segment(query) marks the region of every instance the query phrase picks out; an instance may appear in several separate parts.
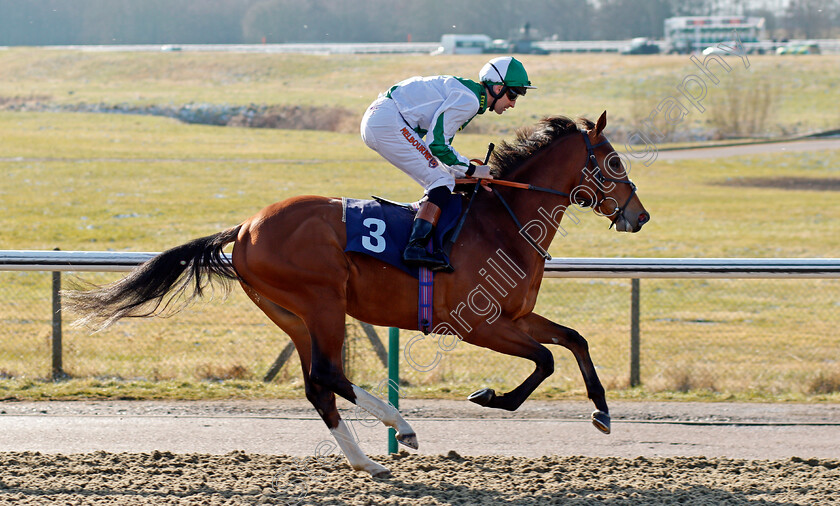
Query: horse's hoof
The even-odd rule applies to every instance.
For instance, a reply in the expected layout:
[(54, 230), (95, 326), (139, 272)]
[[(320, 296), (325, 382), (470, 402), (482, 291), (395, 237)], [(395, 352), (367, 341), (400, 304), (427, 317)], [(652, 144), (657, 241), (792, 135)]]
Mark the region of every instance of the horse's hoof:
[(595, 427), (600, 431), (606, 434), (610, 434), (611, 428), (610, 416), (609, 414), (599, 410), (597, 410), (592, 413), (592, 422)]
[(468, 400), (485, 407), (491, 402), (496, 395), (493, 389), (486, 388), (472, 393), (468, 398)]
[(417, 437), (415, 433), (411, 433), (407, 434), (398, 434), (395, 439), (401, 444), (410, 448), (417, 450), (419, 446)]
[(363, 471), (368, 473), (375, 478), (387, 478), (391, 476), (391, 473), (389, 469), (367, 458), (365, 462), (359, 462), (355, 464), (350, 463), (352, 468), (357, 471)]
[(390, 478), (392, 476), (390, 471), (386, 468), (382, 468), (382, 469), (370, 472), (373, 478), (384, 479)]

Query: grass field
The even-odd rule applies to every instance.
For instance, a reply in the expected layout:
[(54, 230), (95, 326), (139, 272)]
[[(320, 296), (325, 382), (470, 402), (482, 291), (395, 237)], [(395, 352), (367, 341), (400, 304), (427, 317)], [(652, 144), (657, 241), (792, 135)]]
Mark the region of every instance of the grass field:
[[(0, 224), (3, 249), (159, 251), (237, 223), (268, 203), (302, 193), (363, 197), (376, 193), (398, 200), (415, 200), (420, 194), (414, 184), (366, 148), (356, 134), (198, 126), (156, 117), (0, 111)], [(627, 389), (628, 280), (549, 280), (543, 285), (538, 310), (588, 336), (598, 369), (612, 397), (816, 400), (838, 400), (840, 286), (837, 281), (642, 281), (643, 388)], [(77, 379), (55, 384), (37, 380), (49, 371), (49, 276), (41, 273), (0, 273), (0, 335), (0, 397), (28, 398), (97, 396), (142, 398), (275, 397), (303, 395), (295, 358), (269, 386), (258, 381), (286, 341), (240, 293), (166, 320), (123, 323), (95, 337), (78, 330), (65, 329), (65, 366)], [(569, 236), (554, 240), (552, 256), (685, 257), (840, 257), (840, 203), (836, 193), (726, 185), (734, 180), (771, 177), (840, 178), (840, 151), (823, 152), (670, 162), (630, 168), (640, 196), (654, 218), (639, 235), (616, 234), (603, 219), (586, 214), (580, 224), (565, 223)], [(291, 104), (337, 106), (362, 111), (378, 90), (403, 76), (477, 68), (483, 59), (446, 57), (146, 54), (96, 54), (16, 49), (0, 53), (0, 96), (42, 96), (53, 102)], [(510, 137), (510, 129), (548, 113), (597, 115), (603, 108), (611, 111), (608, 129), (626, 129), (648, 100), (666, 98), (693, 66), (682, 57), (632, 58), (570, 55), (528, 59), (528, 67), (541, 88), (503, 117), (476, 119), (490, 128), (456, 137), (456, 148), (475, 157), (484, 152), (487, 143)], [(774, 119), (790, 130), (837, 128), (840, 118), (829, 91), (838, 81), (838, 57), (751, 58), (751, 70), (733, 66), (730, 76), (743, 72), (774, 79), (780, 89)], [(407, 370), (405, 392), (415, 396), (460, 396), (484, 385), (500, 390), (514, 385), (530, 372), (529, 364), (461, 344), (430, 374)], [(557, 372), (536, 394), (545, 397), (580, 397), (583, 383), (569, 352), (557, 350)], [(385, 375), (365, 340), (351, 339), (351, 373), (357, 382), (374, 387)], [(434, 343), (424, 342), (417, 352), (433, 354)], [(108, 275), (84, 275), (84, 279), (105, 280)], [(696, 127), (706, 118), (695, 113)]]
[[(222, 104), (237, 105), (259, 104), (338, 107), (358, 112), (359, 117), (378, 92), (386, 90), (397, 81), (412, 75), (453, 74), (475, 79), (486, 58), (482, 55), (429, 56), (421, 55), (325, 55), (193, 53), (109, 53), (58, 51), (23, 48), (0, 52), (0, 99), (12, 97), (35, 97), (42, 101), (60, 104), (94, 103), (144, 105)], [(548, 114), (598, 116), (605, 108), (611, 115), (614, 130), (632, 130), (667, 97), (681, 97), (677, 88), (687, 76), (703, 74), (685, 55), (653, 55), (643, 56), (567, 54), (563, 55), (520, 55), (534, 84), (539, 87), (516, 105), (516, 112), (475, 121), (470, 126), (488, 133), (505, 133)], [(715, 115), (726, 109), (722, 103), (728, 96), (743, 102), (751, 100), (756, 91), (770, 85), (774, 99), (766, 127), (766, 134), (838, 128), (840, 118), (835, 99), (840, 81), (840, 55), (786, 57), (751, 55), (746, 63), (735, 57), (727, 58), (728, 71), (711, 62), (709, 67), (720, 83), (709, 83), (706, 96), (699, 103), (707, 109), (702, 113), (692, 107), (679, 128), (686, 131), (708, 128)]]

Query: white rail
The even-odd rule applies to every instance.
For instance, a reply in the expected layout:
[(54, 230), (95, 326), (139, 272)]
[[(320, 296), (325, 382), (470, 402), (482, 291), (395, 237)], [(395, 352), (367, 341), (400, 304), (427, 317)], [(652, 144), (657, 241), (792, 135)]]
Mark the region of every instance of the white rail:
[[(544, 277), (559, 278), (631, 278), (630, 343), (630, 386), (641, 385), (640, 362), (640, 278), (840, 278), (840, 259), (805, 259), (709, 258), (557, 258), (546, 262)], [(0, 271), (53, 271), (52, 298), (53, 302), (52, 373), (54, 378), (64, 378), (62, 350), (61, 311), (59, 294), (61, 271), (127, 271), (154, 257), (158, 253), (7, 250), (0, 250)], [(290, 343), (277, 359), (266, 377), (266, 382), (270, 380), (292, 352)]]
[[(551, 278), (779, 278), (840, 278), (840, 258), (821, 259), (805, 258), (576, 258), (555, 258), (546, 262), (544, 277)], [(153, 252), (103, 252), (19, 250), (0, 250), (0, 271), (128, 271), (158, 254)]]
[(741, 278), (840, 278), (840, 259), (770, 258), (766, 259), (758, 258), (556, 258), (546, 262), (544, 277), (559, 278), (724, 278), (728, 279)]
[(115, 252), (51, 251), (29, 250), (5, 250), (0, 252), (0, 271), (78, 271), (111, 272), (128, 271), (157, 255), (159, 253), (147, 252)]

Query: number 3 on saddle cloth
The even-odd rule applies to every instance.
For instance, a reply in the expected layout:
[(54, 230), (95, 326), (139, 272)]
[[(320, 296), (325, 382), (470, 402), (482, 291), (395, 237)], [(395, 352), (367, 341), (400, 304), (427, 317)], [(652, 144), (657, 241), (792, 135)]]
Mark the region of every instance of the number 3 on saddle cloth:
[[(413, 221), (420, 204), (401, 204), (383, 199), (365, 200), (342, 198), (343, 220), (346, 224), (347, 242), (345, 250), (365, 254), (399, 268), (419, 280), (418, 328), (426, 334), (430, 332), (432, 324), (433, 273), (425, 267), (407, 266), (402, 259), (402, 253), (408, 242)], [(441, 214), (434, 236), (427, 247), (445, 251), (444, 247), (455, 230), (462, 211), (461, 195), (453, 194)]]

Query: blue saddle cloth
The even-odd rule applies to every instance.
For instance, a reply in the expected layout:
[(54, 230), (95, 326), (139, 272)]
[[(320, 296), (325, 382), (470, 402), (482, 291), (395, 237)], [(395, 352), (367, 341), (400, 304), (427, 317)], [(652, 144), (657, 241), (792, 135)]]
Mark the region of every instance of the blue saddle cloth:
[[(344, 250), (366, 254), (399, 268), (418, 279), (420, 268), (407, 266), (402, 259), (402, 253), (408, 241), (416, 211), (400, 205), (372, 200), (363, 200), (344, 198), (343, 202), (347, 236), (347, 246)], [(460, 195), (453, 195), (446, 207), (442, 211), (433, 239), (433, 247), (440, 250), (457, 224), (462, 208)]]

